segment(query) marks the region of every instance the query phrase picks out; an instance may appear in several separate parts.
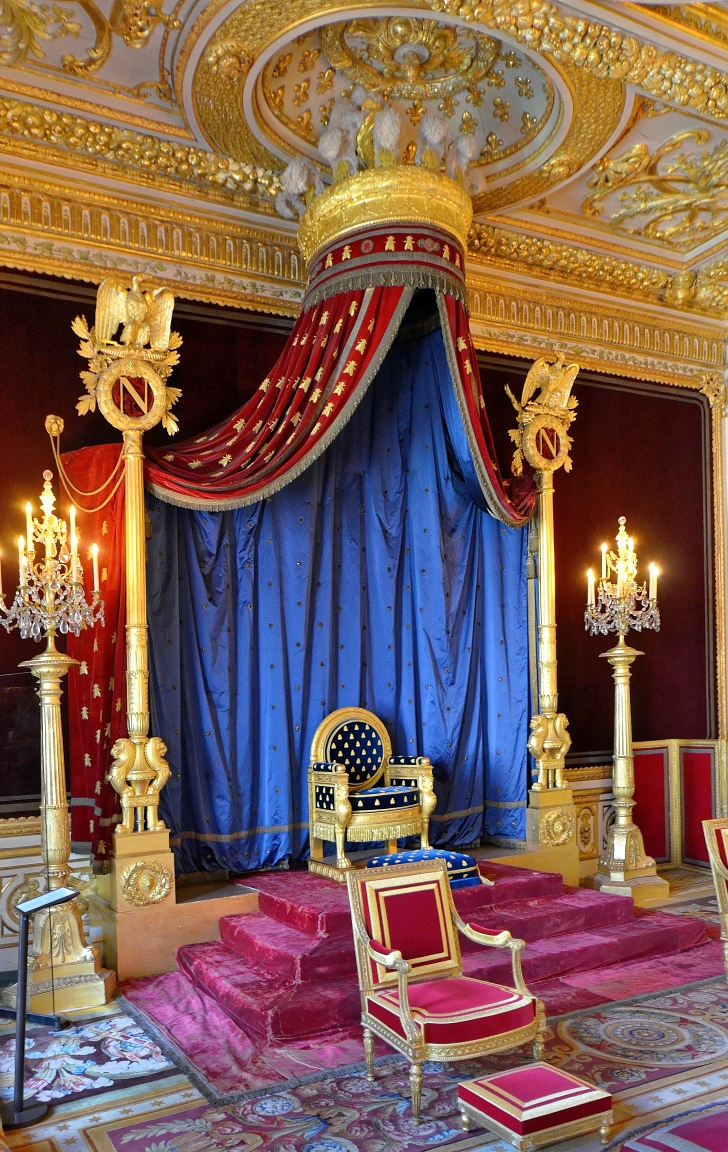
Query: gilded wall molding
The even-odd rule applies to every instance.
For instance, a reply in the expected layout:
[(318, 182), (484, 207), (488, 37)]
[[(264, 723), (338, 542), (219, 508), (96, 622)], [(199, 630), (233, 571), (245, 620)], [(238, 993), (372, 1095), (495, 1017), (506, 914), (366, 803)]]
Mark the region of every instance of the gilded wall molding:
[(181, 297), (286, 315), (297, 315), (303, 293), (303, 266), (293, 235), (156, 204), (27, 177), (27, 173), (0, 169), (0, 265), (97, 283), (113, 270), (130, 275), (141, 273), (169, 286)]
[(530, 3), (512, 0), (425, 0), (431, 9), (509, 37), (531, 50), (550, 55), (561, 63), (571, 63), (597, 76), (626, 81), (658, 100), (697, 112), (722, 123), (728, 118), (728, 74), (697, 59), (692, 60), (673, 51), (659, 48), (607, 24), (578, 17), (564, 12), (548, 0), (534, 0)]
[(657, 310), (636, 314), (633, 306), (604, 296), (602, 300), (574, 295), (573, 289), (560, 294), (532, 282), (513, 284), (496, 282), (493, 276), (470, 268), (468, 280), (468, 299), (474, 343), (480, 349), (531, 358), (547, 354), (558, 355), (592, 369), (611, 374), (700, 389), (706, 371), (723, 371), (725, 354), (722, 327)]

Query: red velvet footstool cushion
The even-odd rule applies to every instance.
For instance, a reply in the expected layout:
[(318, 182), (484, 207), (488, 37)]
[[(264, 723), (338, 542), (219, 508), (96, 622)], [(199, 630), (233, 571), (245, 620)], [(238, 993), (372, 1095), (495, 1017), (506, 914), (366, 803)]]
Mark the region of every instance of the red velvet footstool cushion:
[(477, 1118), (488, 1128), (490, 1120), (517, 1136), (547, 1134), (549, 1129), (591, 1117), (595, 1117), (594, 1128), (599, 1127), (601, 1120), (611, 1109), (611, 1095), (572, 1075), (545, 1063), (536, 1063), (524, 1067), (497, 1073), (460, 1084), (458, 1090), (459, 1099), (477, 1114)]

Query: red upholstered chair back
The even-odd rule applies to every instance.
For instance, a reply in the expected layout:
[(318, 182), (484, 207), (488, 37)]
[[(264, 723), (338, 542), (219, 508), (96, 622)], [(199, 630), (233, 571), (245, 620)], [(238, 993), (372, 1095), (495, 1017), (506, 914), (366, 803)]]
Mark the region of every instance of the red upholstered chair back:
[(723, 880), (728, 880), (728, 819), (724, 818), (703, 820), (703, 829), (711, 863), (718, 874), (723, 876)]
[[(387, 952), (399, 951), (412, 967), (412, 978), (457, 975), (461, 972), (461, 960), (457, 933), (452, 919), (450, 888), (445, 865), (441, 860), (370, 869), (348, 875), (349, 892), (353, 918), (363, 925), (369, 938), (384, 946)], [(357, 941), (357, 957), (361, 985), (369, 988), (396, 983), (397, 973), (373, 962)]]

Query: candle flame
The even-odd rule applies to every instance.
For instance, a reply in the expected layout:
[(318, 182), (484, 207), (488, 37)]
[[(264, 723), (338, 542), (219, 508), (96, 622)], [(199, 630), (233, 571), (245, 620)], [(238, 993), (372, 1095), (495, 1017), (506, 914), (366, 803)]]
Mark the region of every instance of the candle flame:
[(18, 537), (18, 545), (19, 549), (24, 549), (25, 547), (25, 540), (23, 536)]
[(649, 569), (651, 573), (652, 573), (656, 575), (660, 575), (660, 571), (658, 567), (653, 563), (650, 563)]
[(99, 549), (98, 545), (94, 542), (91, 547), (91, 550), (94, 555), (94, 556), (98, 555)]

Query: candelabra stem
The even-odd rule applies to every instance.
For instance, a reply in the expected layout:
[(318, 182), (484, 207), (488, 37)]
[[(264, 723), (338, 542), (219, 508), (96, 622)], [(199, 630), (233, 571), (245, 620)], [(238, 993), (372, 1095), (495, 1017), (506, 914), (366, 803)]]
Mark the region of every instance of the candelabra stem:
[[(102, 1005), (110, 999), (115, 983), (114, 974), (101, 968), (98, 951), (86, 944), (80, 909), (75, 900), (56, 908), (40, 911), (34, 918), (33, 945), (29, 961), (28, 1008), (35, 1012), (61, 1011)], [(71, 850), (61, 715), (62, 677), (78, 662), (56, 648), (54, 632), (49, 631), (46, 650), (20, 665), (29, 669), (38, 682), (41, 716), (41, 848), (49, 889), (66, 886), (70, 872), (69, 859)], [(13, 1005), (17, 989), (11, 988), (3, 996), (3, 1002)]]
[(601, 654), (612, 666), (615, 689), (614, 730), (613, 787), (615, 798), (615, 820), (609, 831), (606, 851), (599, 863), (594, 885), (602, 890), (616, 894), (633, 896), (636, 903), (642, 904), (665, 899), (669, 896), (669, 884), (658, 876), (655, 861), (645, 853), (642, 834), (632, 817), (634, 805), (634, 761), (632, 739), (630, 688), (631, 666), (635, 659), (643, 653), (626, 645), (624, 634), (620, 633), (616, 646)]

